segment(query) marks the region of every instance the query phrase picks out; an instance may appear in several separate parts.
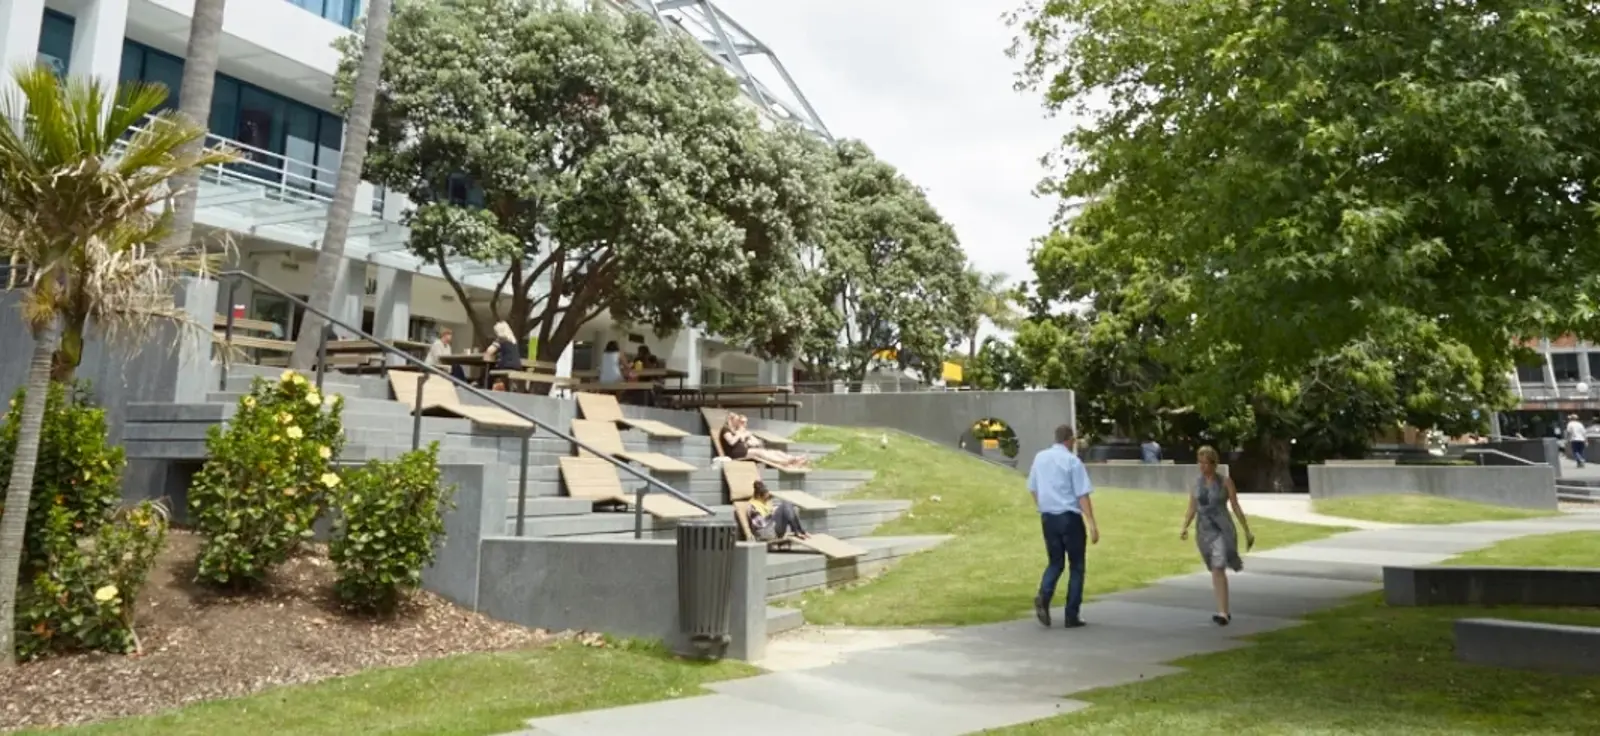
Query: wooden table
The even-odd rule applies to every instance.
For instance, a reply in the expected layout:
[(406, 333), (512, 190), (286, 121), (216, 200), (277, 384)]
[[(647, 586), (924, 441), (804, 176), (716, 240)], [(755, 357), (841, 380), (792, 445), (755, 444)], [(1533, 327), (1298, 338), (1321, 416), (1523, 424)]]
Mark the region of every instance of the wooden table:
[(771, 418), (773, 412), (782, 411), (787, 419), (795, 422), (801, 405), (791, 399), (793, 388), (786, 386), (767, 386), (731, 385), (727, 386), (704, 386), (678, 391), (680, 408), (696, 408), (706, 406), (729, 408), (757, 409), (763, 418)]

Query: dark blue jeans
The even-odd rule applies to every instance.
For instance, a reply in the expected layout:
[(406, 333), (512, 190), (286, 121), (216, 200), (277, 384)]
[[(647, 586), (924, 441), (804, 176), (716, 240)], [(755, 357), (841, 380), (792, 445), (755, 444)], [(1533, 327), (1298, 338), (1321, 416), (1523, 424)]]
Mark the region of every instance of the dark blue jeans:
[(1084, 521), (1080, 513), (1064, 512), (1059, 514), (1041, 514), (1043, 534), (1047, 553), (1048, 564), (1043, 574), (1039, 591), (1039, 599), (1048, 606), (1054, 597), (1057, 585), (1064, 571), (1070, 570), (1065, 613), (1067, 620), (1075, 620), (1079, 618), (1083, 595), (1087, 533)]
[(1586, 445), (1586, 441), (1576, 441), (1570, 441), (1570, 454), (1579, 467), (1583, 467), (1587, 461), (1585, 455)]

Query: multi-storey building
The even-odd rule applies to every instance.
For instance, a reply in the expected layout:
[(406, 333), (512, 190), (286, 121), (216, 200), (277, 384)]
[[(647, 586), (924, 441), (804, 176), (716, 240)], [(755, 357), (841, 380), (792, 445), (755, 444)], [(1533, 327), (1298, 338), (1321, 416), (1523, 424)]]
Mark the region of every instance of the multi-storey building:
[(1520, 400), (1516, 408), (1500, 416), (1500, 433), (1528, 437), (1555, 436), (1570, 414), (1577, 414), (1584, 423), (1592, 425), (1600, 421), (1600, 356), (1600, 345), (1564, 336), (1556, 338), (1529, 340), (1524, 344), (1536, 352), (1536, 358), (1516, 368), (1513, 385)]
[[(348, 33), (364, 9), (365, 0), (234, 0), (228, 2), (209, 126), (215, 143), (225, 143), (242, 152), (246, 159), (203, 181), (196, 224), (202, 236), (226, 233), (239, 252), (238, 266), (296, 295), (308, 293), (341, 153), (344, 127), (333, 100), (333, 76), (340, 58), (332, 43)], [(69, 75), (163, 83), (172, 91), (167, 104), (177, 106), (194, 0), (0, 0), (0, 59), (8, 68), (38, 59)], [(408, 231), (400, 222), (408, 202), (365, 183), (360, 190), (334, 309), (340, 318), (385, 338), (431, 339), (442, 327), (455, 329), (458, 346), (480, 343), (489, 337), (473, 335), (466, 311), (437, 268), (425, 265), (406, 251)], [(694, 36), (708, 52), (708, 58), (738, 78), (749, 102), (770, 118), (789, 119), (827, 136), (816, 115), (765, 46), (708, 2), (676, 0), (612, 0), (619, 12), (651, 12), (671, 29)], [(588, 326), (560, 362), (562, 372), (588, 367), (592, 346), (612, 340), (649, 346), (672, 367), (688, 371), (691, 382), (788, 382), (790, 365), (762, 360), (692, 329), (660, 340), (647, 329), (623, 330), (603, 314)], [(241, 289), (230, 304), (219, 303), (218, 309), (277, 324), (287, 336), (298, 326), (299, 314), (280, 296)], [(497, 263), (451, 262), (451, 267), (473, 301), (488, 302), (504, 269)], [(752, 56), (769, 58), (788, 94), (778, 94), (749, 73), (743, 60)]]

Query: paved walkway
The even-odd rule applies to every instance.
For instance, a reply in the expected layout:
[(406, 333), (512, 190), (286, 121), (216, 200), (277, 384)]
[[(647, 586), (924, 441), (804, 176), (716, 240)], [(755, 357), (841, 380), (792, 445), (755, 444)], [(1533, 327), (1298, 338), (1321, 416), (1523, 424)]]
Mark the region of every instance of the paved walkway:
[[(1084, 607), (1087, 629), (1042, 629), (1033, 619), (956, 629), (847, 630), (811, 629), (772, 643), (767, 675), (712, 685), (712, 695), (531, 720), (525, 736), (629, 736), (640, 735), (748, 736), (753, 730), (767, 736), (952, 736), (1032, 721), (1089, 707), (1067, 695), (1181, 671), (1164, 663), (1187, 656), (1247, 646), (1239, 637), (1297, 625), (1304, 614), (1339, 605), (1346, 597), (1378, 589), (1382, 564), (1430, 564), (1513, 537), (1576, 530), (1600, 530), (1600, 514), (1581, 514), (1534, 520), (1358, 531), (1247, 556), (1246, 572), (1233, 577), (1234, 622), (1227, 628), (1215, 627), (1208, 619), (1214, 608), (1207, 573), (1174, 577), (1142, 589), (1102, 596)], [(1093, 593), (1092, 555), (1088, 590)]]

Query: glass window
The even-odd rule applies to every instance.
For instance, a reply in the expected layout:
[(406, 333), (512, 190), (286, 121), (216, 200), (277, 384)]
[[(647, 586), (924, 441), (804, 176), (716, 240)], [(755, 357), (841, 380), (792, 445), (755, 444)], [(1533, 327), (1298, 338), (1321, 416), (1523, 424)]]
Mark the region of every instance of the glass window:
[(158, 110), (178, 108), (183, 72), (183, 65), (181, 61), (165, 54), (147, 53), (144, 64), (142, 75), (143, 80), (148, 83), (160, 83), (168, 89), (168, 97)]
[(1600, 352), (1587, 353), (1587, 359), (1589, 367), (1589, 372), (1592, 380), (1596, 377), (1600, 377)]
[(136, 82), (143, 79), (143, 66), (145, 55), (142, 48), (133, 44), (125, 44), (122, 55), (120, 74), (120, 82)]
[(232, 79), (220, 76), (214, 81), (212, 104), (209, 122), (209, 129), (229, 138), (238, 127), (238, 101), (240, 85)]
[(337, 182), (337, 173), (340, 166), (344, 127), (342, 119), (323, 112), (320, 129), (316, 160), (318, 184), (318, 193), (331, 197)]
[(1556, 382), (1576, 382), (1580, 380), (1580, 368), (1578, 355), (1574, 353), (1554, 353), (1550, 356)]
[(312, 191), (317, 181), (315, 163), (317, 159), (319, 115), (316, 111), (300, 105), (290, 104), (286, 106), (286, 124), (285, 141), (283, 153), (286, 159), (287, 174), (285, 184), (304, 191)]
[(72, 17), (47, 9), (42, 20), (38, 50), (38, 58), (40, 62), (51, 65), (55, 70), (57, 75), (65, 76), (68, 72), (72, 53), (75, 22)]
[(248, 169), (249, 174), (264, 181), (280, 182), (284, 163), (272, 154), (282, 151), (281, 142), (284, 137), (284, 100), (253, 87), (241, 85), (238, 110), (238, 123), (232, 138), (245, 147), (245, 156), (258, 164)]

